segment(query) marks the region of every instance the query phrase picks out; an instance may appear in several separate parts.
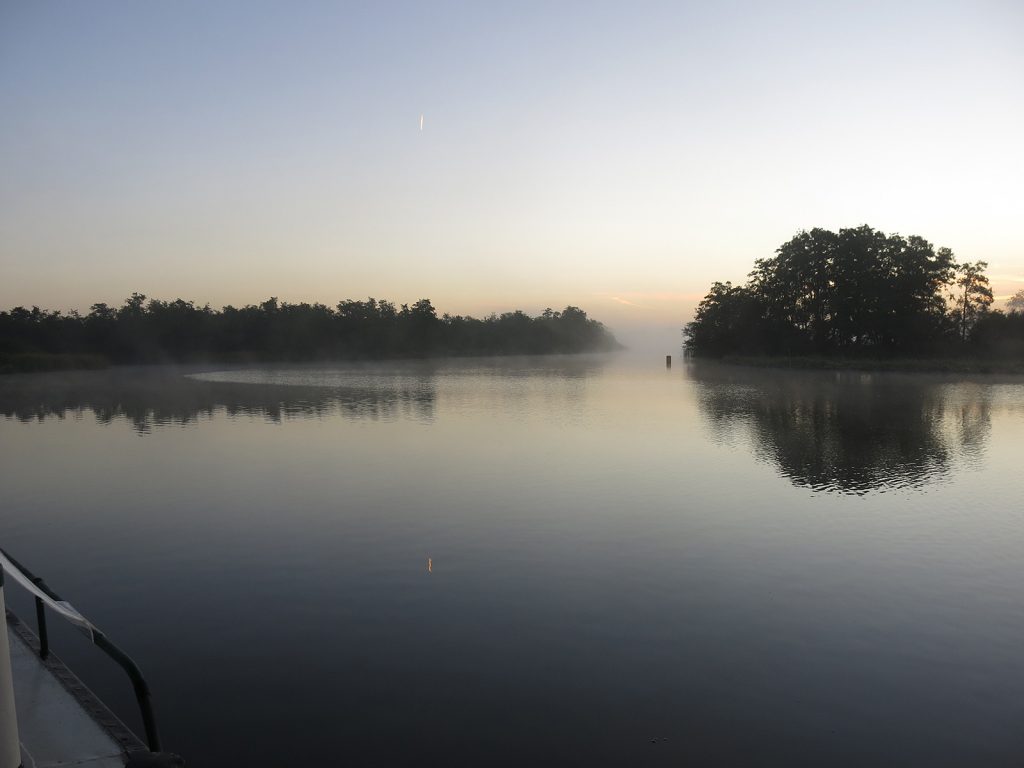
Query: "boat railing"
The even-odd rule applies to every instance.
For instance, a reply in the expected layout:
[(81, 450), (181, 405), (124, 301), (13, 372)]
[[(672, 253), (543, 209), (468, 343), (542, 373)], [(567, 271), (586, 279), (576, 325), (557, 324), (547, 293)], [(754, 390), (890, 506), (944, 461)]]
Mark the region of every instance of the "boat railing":
[(38, 577), (4, 550), (0, 548), (0, 567), (7, 569), (13, 578), (34, 597), (37, 629), (40, 649), (39, 656), (45, 660), (50, 654), (46, 616), (48, 607), (81, 630), (99, 648), (125, 671), (130, 679), (141, 714), (146, 736), (146, 742), (151, 752), (161, 752), (160, 738), (152, 705), (149, 686), (137, 664), (102, 632), (48, 586), (42, 578)]

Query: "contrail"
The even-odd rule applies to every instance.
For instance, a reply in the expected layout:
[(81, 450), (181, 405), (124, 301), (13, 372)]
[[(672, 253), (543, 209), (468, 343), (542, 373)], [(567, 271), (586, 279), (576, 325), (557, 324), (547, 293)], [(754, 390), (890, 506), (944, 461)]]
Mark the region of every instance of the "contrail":
[(419, 130), (423, 132), (424, 124), (424, 116), (421, 112), (421, 114), (419, 118)]
[(616, 296), (612, 296), (608, 298), (612, 299), (611, 300), (624, 305), (636, 307), (643, 308), (642, 305), (637, 304), (631, 301)]

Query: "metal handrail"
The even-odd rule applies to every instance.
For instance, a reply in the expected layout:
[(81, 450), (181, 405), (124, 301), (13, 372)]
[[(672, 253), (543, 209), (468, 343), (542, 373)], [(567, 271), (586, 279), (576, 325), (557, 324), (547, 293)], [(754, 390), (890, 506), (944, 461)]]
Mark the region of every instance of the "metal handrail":
[[(99, 630), (94, 628), (91, 634), (92, 642), (124, 669), (130, 679), (141, 714), (146, 734), (146, 740), (151, 752), (160, 752), (160, 740), (152, 705), (149, 687), (136, 663)], [(40, 644), (40, 657), (45, 660), (49, 655), (49, 643), (46, 622), (45, 604), (39, 597), (35, 596), (37, 628)], [(44, 593), (54, 600), (63, 601), (46, 583), (9, 554), (6, 550), (0, 549), (4, 556)]]

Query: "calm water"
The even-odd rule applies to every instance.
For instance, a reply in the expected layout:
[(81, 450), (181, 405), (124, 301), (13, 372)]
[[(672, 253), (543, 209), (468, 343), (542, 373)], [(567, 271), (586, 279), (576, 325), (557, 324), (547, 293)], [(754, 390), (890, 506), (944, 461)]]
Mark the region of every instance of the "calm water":
[[(1024, 380), (761, 371), (700, 365), (665, 367), (626, 356), (341, 367), (182, 372), (146, 370), (0, 379), (0, 541), (135, 656), (151, 681), (165, 742), (194, 765), (835, 765), (1020, 766), (1024, 761)], [(55, 638), (56, 651), (134, 725), (133, 701), (119, 671), (71, 630)], [(27, 618), (32, 614), (11, 588), (9, 600)]]

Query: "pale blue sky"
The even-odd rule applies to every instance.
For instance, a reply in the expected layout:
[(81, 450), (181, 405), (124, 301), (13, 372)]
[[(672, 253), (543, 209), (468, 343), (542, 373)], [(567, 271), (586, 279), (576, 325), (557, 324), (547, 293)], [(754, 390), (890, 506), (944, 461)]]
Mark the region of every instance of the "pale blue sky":
[(986, 259), (999, 296), (1024, 287), (1024, 9), (1018, 2), (754, 3), (401, 3), (6, 2), (0, 4), (0, 304), (82, 309), (95, 300), (119, 303), (130, 291), (221, 304), (254, 302), (273, 294), (292, 301), (386, 296), (401, 302), (429, 296), (441, 310), (473, 313), (577, 304), (611, 325), (678, 328), (713, 279), (743, 280), (751, 265), (801, 228), (870, 225), (951, 246), (961, 259)]

